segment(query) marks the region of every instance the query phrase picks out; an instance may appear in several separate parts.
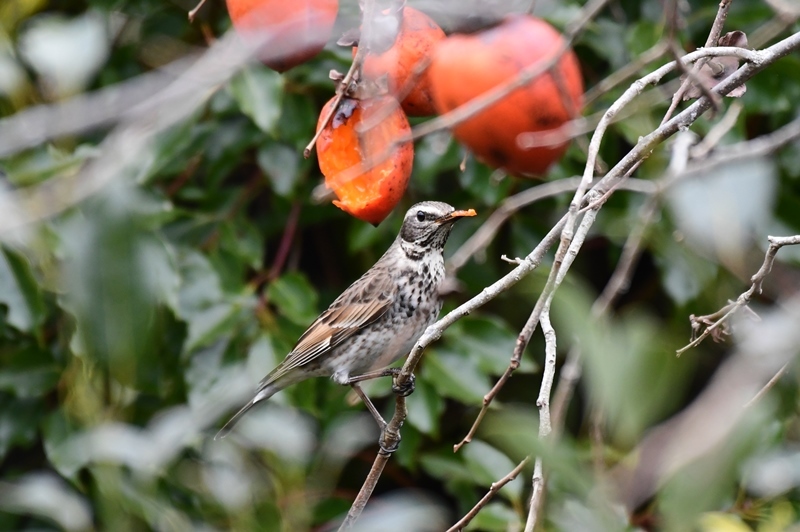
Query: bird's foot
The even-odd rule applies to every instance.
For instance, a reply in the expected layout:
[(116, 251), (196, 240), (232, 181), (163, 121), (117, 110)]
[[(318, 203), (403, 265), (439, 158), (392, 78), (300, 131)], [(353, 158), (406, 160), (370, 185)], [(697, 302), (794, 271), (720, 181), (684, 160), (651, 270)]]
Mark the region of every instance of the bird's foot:
[(401, 369), (397, 368), (396, 372), (392, 373), (392, 391), (397, 395), (402, 397), (406, 397), (413, 393), (415, 389), (415, 375), (412, 373), (407, 381), (401, 384), (397, 383), (397, 379)]
[[(388, 425), (383, 428), (378, 442), (380, 449), (380, 453), (386, 455), (391, 455), (398, 449), (401, 438), (399, 431), (388, 431)], [(386, 441), (391, 439), (391, 442)]]

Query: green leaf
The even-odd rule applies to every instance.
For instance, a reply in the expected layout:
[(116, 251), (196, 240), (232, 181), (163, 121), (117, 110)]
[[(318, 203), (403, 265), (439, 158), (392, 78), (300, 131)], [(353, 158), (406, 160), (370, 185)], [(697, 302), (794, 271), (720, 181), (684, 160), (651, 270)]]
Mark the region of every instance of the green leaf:
[(284, 94), (282, 102), (282, 112), (277, 127), (282, 139), (288, 141), (290, 145), (294, 146), (299, 155), (315, 132), (317, 119), (317, 106), (309, 94), (289, 93)]
[(61, 369), (59, 365), (54, 361), (49, 352), (30, 345), (24, 346), (18, 345), (16, 349), (12, 349), (8, 355), (6, 351), (0, 351), (0, 390), (10, 392), (16, 397), (25, 398), (40, 397), (53, 389), (59, 380)]
[(772, 157), (762, 157), (728, 163), (688, 175), (668, 191), (666, 198), (677, 227), (700, 255), (716, 258), (735, 272), (752, 248), (752, 235), (765, 233), (773, 219), (772, 214), (778, 188), (777, 173)]
[(429, 384), (425, 381), (418, 379), (416, 383), (415, 391), (407, 399), (407, 404), (409, 412), (408, 420), (410, 424), (423, 433), (433, 435), (438, 435), (439, 431), (439, 418), (444, 410), (444, 401)]
[(464, 465), (463, 460), (451, 453), (443, 456), (439, 455), (423, 455), (420, 460), (423, 467), (427, 473), (434, 477), (451, 481), (459, 481), (474, 485), (477, 481), (468, 469)]
[[(493, 483), (511, 472), (517, 465), (503, 453), (485, 442), (478, 440), (474, 440), (463, 448), (465, 462), (479, 484), (484, 484), (487, 488)], [(519, 501), (524, 485), (522, 478), (518, 476), (514, 480), (508, 483), (500, 490), (501, 494), (513, 501)]]
[(43, 444), (49, 463), (65, 478), (73, 478), (85, 464), (85, 460), (79, 459), (64, 445), (77, 432), (77, 428), (73, 425), (62, 410), (57, 410), (45, 417), (42, 424)]
[(34, 277), (27, 259), (21, 254), (3, 245), (0, 249), (0, 302), (8, 306), (8, 323), (22, 331), (29, 331), (43, 322), (45, 317), (45, 307), (41, 291)]
[(189, 321), (189, 330), (185, 345), (185, 352), (191, 352), (201, 347), (207, 346), (233, 330), (236, 324), (236, 318), (240, 310), (238, 306), (228, 303), (220, 303), (192, 315)]
[(219, 227), (220, 239), (220, 247), (227, 251), (245, 266), (256, 270), (262, 268), (264, 249), (263, 237), (257, 228), (246, 218), (237, 216), (233, 221), (221, 223)]
[[(501, 375), (507, 368), (516, 343), (517, 333), (513, 332), (505, 323), (498, 319), (486, 316), (467, 316), (448, 329), (443, 333), (454, 351), (459, 351), (462, 355), (475, 358), (481, 371), (487, 374)], [(537, 367), (527, 356), (522, 361), (519, 372), (533, 372)]]
[(490, 386), (487, 377), (480, 369), (474, 360), (454, 352), (445, 350), (437, 350), (427, 353), (423, 367), (422, 374), (425, 380), (431, 383), (439, 394), (446, 397), (450, 397), (468, 404), (477, 404), (481, 402), (484, 394), (489, 390)]
[(199, 312), (206, 308), (219, 302), (224, 298), (219, 277), (207, 257), (196, 251), (188, 249), (179, 249), (178, 254), (178, 259), (181, 282), (179, 293), (179, 317), (188, 320), (194, 314)]
[(486, 505), (470, 523), (465, 530), (478, 530), (488, 532), (505, 532), (511, 529), (521, 529), (520, 517), (512, 508), (501, 502), (493, 501)]
[(244, 69), (241, 73), (231, 80), (230, 89), (242, 112), (253, 120), (256, 125), (264, 132), (272, 133), (280, 116), (283, 92), (284, 81), (282, 76), (276, 72), (261, 65), (256, 65)]
[(266, 175), (270, 182), (274, 191), (279, 195), (285, 197), (290, 197), (294, 190), (299, 179), (300, 159), (300, 154), (295, 150), (285, 145), (274, 143), (261, 148), (258, 152), (257, 159), (259, 165)]
[(15, 399), (0, 393), (0, 461), (5, 457), (9, 449), (17, 445), (28, 446), (35, 440), (42, 408), (38, 401)]
[(289, 272), (279, 278), (268, 286), (267, 293), (269, 300), (275, 304), (281, 312), (285, 316), (291, 321), (299, 325), (306, 326), (312, 322), (317, 316), (317, 294), (304, 275), (298, 272)]
[(80, 145), (72, 152), (63, 151), (51, 146), (22, 153), (3, 162), (3, 168), (6, 172), (11, 183), (17, 186), (27, 186), (34, 185), (55, 177), (74, 174), (80, 166), (98, 155), (99, 151), (96, 147), (88, 145)]
[(142, 207), (148, 205), (149, 197), (123, 180), (118, 180), (81, 206), (80, 212), (65, 220), (59, 228), (65, 251), (65, 290), (64, 303), (76, 319), (77, 327), (87, 355), (111, 372), (116, 379), (125, 384), (138, 386), (151, 368), (158, 365), (159, 356), (153, 341), (162, 319), (157, 306), (170, 297), (163, 293), (168, 282), (161, 276), (170, 270), (169, 262), (147, 223)]
[(632, 28), (628, 28), (626, 42), (628, 52), (634, 55), (639, 55), (654, 46), (663, 35), (663, 24), (657, 24), (648, 20), (638, 20)]

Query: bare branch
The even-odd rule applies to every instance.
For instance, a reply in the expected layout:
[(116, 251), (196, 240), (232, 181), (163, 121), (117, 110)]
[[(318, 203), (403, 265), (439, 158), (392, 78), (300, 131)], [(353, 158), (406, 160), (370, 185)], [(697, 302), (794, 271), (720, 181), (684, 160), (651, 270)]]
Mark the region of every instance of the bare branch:
[(190, 22), (194, 22), (194, 20), (197, 14), (204, 5), (205, 4), (207, 0), (200, 0), (197, 5), (188, 12), (188, 18)]
[(690, 154), (692, 159), (700, 159), (706, 156), (734, 126), (743, 107), (744, 106), (738, 101), (731, 104), (721, 120), (715, 124), (709, 132), (708, 132), (700, 143), (692, 148)]
[[(554, 379), (557, 354), (557, 342), (555, 330), (550, 321), (550, 310), (548, 305), (541, 314), (540, 321), (545, 341), (545, 364), (537, 404), (539, 411), (539, 437), (542, 441), (549, 439), (552, 429), (550, 407), (550, 398), (552, 386)], [(543, 465), (541, 457), (537, 457), (535, 463), (532, 479), (532, 491), (528, 516), (525, 527), (525, 532), (534, 532), (542, 504), (546, 481), (543, 471)]]
[(479, 512), (494, 496), (498, 492), (507, 484), (515, 479), (531, 458), (526, 456), (515, 468), (502, 478), (492, 484), (488, 492), (484, 496), (469, 512), (450, 528), (446, 532), (457, 532), (463, 530), (475, 517)]
[[(566, 178), (538, 185), (507, 198), (502, 203), (471, 237), (451, 256), (448, 262), (448, 270), (455, 273), (471, 258), (475, 255), (483, 252), (494, 238), (502, 225), (512, 216), (521, 209), (541, 200), (574, 190), (580, 182), (580, 178)], [(625, 182), (621, 189), (647, 194), (655, 192), (656, 188), (652, 181), (631, 179)]]
[[(519, 364), (521, 355), (533, 332), (545, 303), (554, 293), (569, 268), (594, 220), (603, 200), (601, 194), (614, 189), (630, 170), (658, 144), (683, 127), (691, 123), (711, 106), (707, 98), (701, 98), (680, 114), (643, 139), (592, 189), (596, 199), (600, 195), (600, 200), (590, 201), (581, 225), (574, 238), (566, 230), (571, 220), (578, 216), (578, 211), (573, 211), (574, 199), (569, 212), (557, 225), (562, 225), (561, 240), (547, 284), (519, 337), (508, 367), (492, 389), (484, 398), (482, 410), (469, 432), (462, 441), (456, 445), (456, 450), (470, 441), (491, 402)], [(800, 46), (800, 32), (761, 52), (754, 52), (738, 48), (727, 49), (723, 51), (749, 57), (753, 62), (743, 66), (735, 73), (713, 89), (722, 95), (779, 58)], [(667, 65), (638, 81), (609, 109), (592, 139), (592, 145), (582, 181), (576, 196), (580, 193), (580, 187), (591, 183), (592, 157), (596, 155), (605, 130), (612, 116), (642, 91), (646, 84), (657, 82), (673, 65)], [(694, 53), (696, 59), (706, 53), (723, 53), (718, 50), (706, 49)], [(689, 61), (690, 53), (683, 61)]]
[(744, 408), (748, 408), (752, 406), (762, 399), (777, 382), (786, 374), (788, 366), (788, 362), (783, 365), (769, 381), (760, 389), (756, 395), (746, 403), (745, 402)]
[[(548, 311), (556, 290), (563, 280), (568, 269), (574, 259), (597, 215), (597, 210), (592, 210), (586, 214), (570, 248), (559, 256), (558, 251), (547, 282), (527, 322), (519, 334), (508, 366), (501, 377), (497, 381), (493, 387), (484, 397), (481, 411), (467, 434), (459, 443), (454, 446), (454, 452), (471, 441), (493, 400), (519, 366), (523, 352), (527, 346), (543, 311), (547, 309)], [(561, 227), (561, 222), (566, 222), (566, 216), (557, 224)]]
[[(696, 346), (709, 336), (724, 327), (729, 319), (749, 303), (754, 294), (760, 294), (762, 290), (762, 284), (767, 275), (771, 272), (777, 251), (785, 245), (800, 245), (800, 235), (786, 237), (778, 237), (768, 236), (769, 246), (762, 266), (751, 278), (752, 285), (749, 289), (740, 295), (734, 303), (728, 305), (716, 313), (708, 316), (692, 317), (693, 323), (707, 324), (703, 332), (687, 345), (676, 352), (678, 357), (690, 349)], [(722, 312), (722, 317), (716, 317)]]
[[(706, 41), (705, 48), (716, 46), (721, 35), (722, 29), (727, 18), (728, 12), (733, 0), (721, 0), (719, 6), (716, 16)], [(661, 123), (662, 125), (668, 121), (682, 99), (686, 91), (695, 80), (698, 73), (707, 60), (701, 58), (694, 66), (678, 90), (674, 95), (670, 106)], [(705, 87), (701, 82), (698, 87)]]
[(742, 331), (742, 338), (734, 352), (715, 373), (711, 382), (692, 404), (677, 415), (649, 431), (638, 446), (611, 471), (610, 477), (618, 487), (620, 498), (628, 509), (634, 508), (652, 496), (660, 486), (679, 470), (728, 444), (730, 435), (750, 409), (745, 408), (773, 376), (795, 357), (800, 340), (800, 329), (796, 326), (800, 318), (800, 299), (796, 296), (766, 316), (762, 322), (751, 324)]
[(584, 103), (587, 107), (601, 96), (635, 75), (643, 68), (649, 64), (659, 59), (668, 52), (668, 48), (667, 44), (664, 40), (660, 40), (654, 46), (639, 55), (632, 61), (616, 71), (587, 91), (584, 95)]

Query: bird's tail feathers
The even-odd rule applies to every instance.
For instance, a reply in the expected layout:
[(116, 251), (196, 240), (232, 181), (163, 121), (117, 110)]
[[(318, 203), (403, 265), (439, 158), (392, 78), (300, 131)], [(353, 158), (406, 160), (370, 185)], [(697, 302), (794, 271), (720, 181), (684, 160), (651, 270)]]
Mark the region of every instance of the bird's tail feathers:
[(241, 408), (220, 430), (215, 436), (213, 440), (219, 440), (226, 437), (231, 431), (242, 417), (252, 408), (259, 403), (267, 399), (279, 391), (280, 388), (268, 385), (258, 391), (254, 398)]

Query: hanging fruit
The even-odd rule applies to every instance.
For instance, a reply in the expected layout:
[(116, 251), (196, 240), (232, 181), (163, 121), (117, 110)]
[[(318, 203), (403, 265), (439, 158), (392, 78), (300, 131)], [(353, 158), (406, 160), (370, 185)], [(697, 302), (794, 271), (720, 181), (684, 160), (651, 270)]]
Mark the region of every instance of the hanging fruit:
[[(519, 175), (543, 175), (566, 151), (568, 144), (566, 140), (545, 146), (527, 147), (526, 140), (531, 134), (552, 131), (580, 115), (583, 99), (583, 84), (578, 61), (572, 50), (567, 50), (551, 70), (544, 73), (525, 86), (515, 90), (498, 102), (481, 111), (453, 128), (453, 135), (488, 165)], [(502, 23), (485, 31), (469, 35), (453, 35), (437, 43), (428, 73), (430, 78), (434, 102), (439, 113), (446, 113), (478, 97), (519, 75), (524, 69), (549, 60), (560, 50), (564, 42), (563, 36), (546, 22), (528, 15), (515, 15), (505, 19)]]
[[(398, 102), (391, 96), (362, 99), (343, 98), (328, 124), (323, 127), (316, 144), (320, 169), (325, 177), (325, 184), (338, 198), (332, 202), (339, 208), (360, 219), (376, 225), (386, 217), (401, 199), (407, 187), (413, 164), (413, 144), (409, 142), (395, 144), (396, 139), (410, 134), (410, 127), (406, 116)], [(321, 126), (336, 98), (325, 105), (321, 112), (317, 128)]]
[(278, 72), (282, 72), (307, 61), (317, 55), (324, 47), (330, 37), (338, 9), (338, 0), (226, 0), (229, 14), (236, 32), (246, 38), (261, 39), (259, 55), (264, 63)]
[[(426, 65), (437, 42), (446, 38), (443, 30), (426, 14), (416, 9), (407, 6), (402, 9), (402, 17), (399, 30), (392, 46), (381, 53), (370, 52), (365, 58), (362, 69), (364, 80), (376, 81), (386, 75), (389, 93), (402, 100), (403, 110), (410, 116), (429, 116), (435, 112)], [(358, 47), (353, 49), (354, 58)]]

